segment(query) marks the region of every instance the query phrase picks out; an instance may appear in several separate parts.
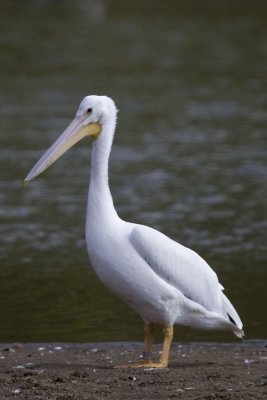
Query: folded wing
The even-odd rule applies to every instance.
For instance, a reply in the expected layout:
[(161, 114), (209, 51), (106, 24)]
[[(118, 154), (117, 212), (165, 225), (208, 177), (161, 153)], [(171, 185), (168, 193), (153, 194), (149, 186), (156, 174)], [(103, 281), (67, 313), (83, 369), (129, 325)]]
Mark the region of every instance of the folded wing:
[(219, 282), (216, 274), (202, 258), (198, 254), (182, 245), (172, 240), (165, 235), (151, 228), (141, 225), (134, 225), (130, 235), (130, 240), (134, 248), (139, 254), (153, 270), (158, 275), (169, 284), (176, 288), (186, 297), (201, 305), (210, 311), (222, 312), (222, 292), (223, 288)]

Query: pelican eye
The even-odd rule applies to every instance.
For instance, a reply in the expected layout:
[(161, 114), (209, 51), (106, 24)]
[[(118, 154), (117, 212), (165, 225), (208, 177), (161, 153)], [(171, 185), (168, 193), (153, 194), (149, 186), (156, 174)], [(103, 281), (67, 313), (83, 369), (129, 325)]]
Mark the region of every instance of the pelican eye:
[(88, 114), (92, 113), (93, 109), (92, 108), (88, 108), (87, 111), (87, 113), (90, 113)]

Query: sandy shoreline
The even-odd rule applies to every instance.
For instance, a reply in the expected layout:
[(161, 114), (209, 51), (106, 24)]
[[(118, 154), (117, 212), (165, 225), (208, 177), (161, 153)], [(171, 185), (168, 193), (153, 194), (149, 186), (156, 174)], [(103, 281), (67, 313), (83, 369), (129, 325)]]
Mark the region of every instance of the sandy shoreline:
[[(240, 344), (185, 344), (173, 343), (171, 352), (169, 369), (163, 370), (113, 369), (114, 365), (138, 360), (142, 349), (142, 343), (58, 344), (20, 344), (14, 345), (0, 344), (0, 399), (4, 400), (16, 397), (23, 399), (75, 400), (124, 399), (192, 399), (262, 399), (267, 398), (267, 341), (244, 341)], [(156, 359), (161, 346), (155, 346), (154, 354)]]

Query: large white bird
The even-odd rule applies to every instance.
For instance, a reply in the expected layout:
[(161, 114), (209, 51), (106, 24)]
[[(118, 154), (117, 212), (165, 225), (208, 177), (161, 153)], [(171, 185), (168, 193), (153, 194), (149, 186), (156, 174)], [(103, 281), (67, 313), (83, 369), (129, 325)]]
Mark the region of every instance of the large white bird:
[[(108, 181), (108, 163), (115, 130), (117, 110), (112, 99), (105, 96), (92, 95), (84, 97), (74, 119), (52, 146), (44, 154), (28, 174), (24, 182), (27, 183), (40, 174), (83, 137), (90, 136), (93, 140), (92, 148), (91, 175), (89, 190), (86, 226), (86, 242), (91, 263), (97, 275), (104, 285), (136, 311), (145, 322), (145, 338), (142, 362), (126, 365), (133, 367), (142, 367), (163, 368), (168, 366), (169, 351), (173, 336), (173, 324), (206, 329), (223, 329), (231, 331), (239, 338), (243, 337), (242, 323), (235, 309), (225, 295), (216, 274), (202, 258), (193, 251), (174, 241), (163, 234), (147, 226), (126, 222), (119, 218), (114, 207)], [(152, 362), (151, 357), (154, 324), (164, 325), (164, 337), (162, 353), (158, 363)]]

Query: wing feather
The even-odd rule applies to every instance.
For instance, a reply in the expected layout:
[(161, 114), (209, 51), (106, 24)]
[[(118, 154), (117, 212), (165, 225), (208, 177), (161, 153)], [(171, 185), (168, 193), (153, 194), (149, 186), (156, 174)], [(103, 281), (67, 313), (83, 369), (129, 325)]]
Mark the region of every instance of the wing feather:
[(179, 290), (185, 296), (201, 305), (210, 311), (221, 311), (222, 301), (221, 291), (223, 288), (219, 283), (216, 273), (210, 267), (199, 255), (190, 249), (174, 241), (163, 234), (151, 228), (141, 225), (134, 225), (129, 238), (134, 248), (153, 270), (157, 274), (168, 283)]

